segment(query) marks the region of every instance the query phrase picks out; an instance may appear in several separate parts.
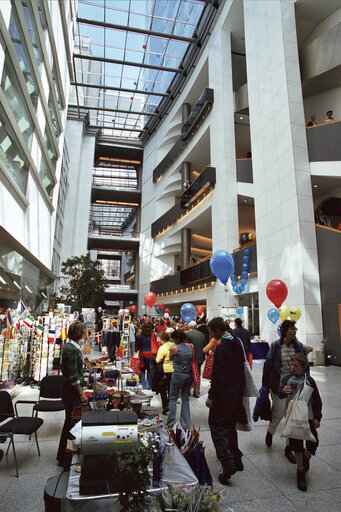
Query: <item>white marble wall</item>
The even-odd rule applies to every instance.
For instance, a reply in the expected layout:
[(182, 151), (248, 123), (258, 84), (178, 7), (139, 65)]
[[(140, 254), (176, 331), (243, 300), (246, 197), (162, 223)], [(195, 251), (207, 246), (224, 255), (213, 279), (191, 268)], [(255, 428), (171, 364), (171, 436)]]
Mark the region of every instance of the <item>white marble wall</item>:
[(322, 338), (321, 303), (314, 217), (309, 165), (305, 132), (305, 125), (296, 36), (294, 1), (255, 1), (244, 0), (244, 14), (245, 36), (254, 181), (258, 263), (258, 276), (261, 338), (272, 342), (276, 337), (276, 329), (267, 318), (267, 310), (273, 306), (266, 296), (266, 285), (273, 279), (282, 279), (287, 285), (289, 292), (286, 304), (299, 306), (303, 314), (298, 323), (298, 337), (301, 341), (317, 346)]

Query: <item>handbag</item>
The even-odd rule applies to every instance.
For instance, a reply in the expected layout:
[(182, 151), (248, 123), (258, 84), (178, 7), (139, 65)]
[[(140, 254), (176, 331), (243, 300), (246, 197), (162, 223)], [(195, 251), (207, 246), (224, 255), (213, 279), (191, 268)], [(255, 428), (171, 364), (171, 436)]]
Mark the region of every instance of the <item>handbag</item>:
[(141, 375), (141, 361), (140, 356), (138, 351), (137, 353), (132, 356), (130, 360), (130, 367), (136, 375)]
[(304, 390), (306, 386), (306, 375), (302, 391), (301, 387), (300, 387), (293, 400), (290, 400), (287, 412), (281, 437), (290, 438), (315, 442), (317, 442), (311, 431), (309, 423), (308, 403), (305, 399), (300, 398), (301, 394), (305, 395)]
[(208, 354), (206, 359), (202, 378), (211, 380), (213, 366), (214, 358), (214, 354), (217, 344), (216, 340), (213, 348)]
[(195, 361), (194, 356), (194, 351), (193, 346), (194, 345), (190, 344), (192, 352), (192, 360), (191, 364), (192, 374), (192, 382), (194, 389), (196, 389), (200, 387), (200, 379), (197, 362)]
[(239, 337), (238, 339), (242, 348), (244, 356), (244, 368), (245, 382), (244, 386), (243, 397), (254, 397), (258, 398), (259, 397), (259, 393), (257, 388), (254, 383), (249, 363), (246, 357), (245, 350), (242, 342)]
[(151, 335), (151, 353), (155, 355), (157, 354), (159, 347), (159, 345), (153, 332)]

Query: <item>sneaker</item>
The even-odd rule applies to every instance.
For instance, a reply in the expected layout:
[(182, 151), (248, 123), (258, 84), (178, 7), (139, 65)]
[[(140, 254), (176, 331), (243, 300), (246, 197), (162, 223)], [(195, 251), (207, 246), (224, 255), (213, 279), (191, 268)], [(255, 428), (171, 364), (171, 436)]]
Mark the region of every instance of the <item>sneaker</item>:
[(291, 464), (296, 464), (296, 460), (295, 456), (291, 450), (290, 450), (289, 446), (286, 446), (285, 449), (285, 453), (284, 451), (285, 456)]
[(265, 440), (267, 447), (271, 447), (272, 445), (272, 440), (273, 436), (268, 431), (265, 438)]
[(301, 469), (297, 469), (297, 488), (302, 491), (307, 491), (307, 487), (305, 479), (305, 473), (304, 469), (300, 470)]

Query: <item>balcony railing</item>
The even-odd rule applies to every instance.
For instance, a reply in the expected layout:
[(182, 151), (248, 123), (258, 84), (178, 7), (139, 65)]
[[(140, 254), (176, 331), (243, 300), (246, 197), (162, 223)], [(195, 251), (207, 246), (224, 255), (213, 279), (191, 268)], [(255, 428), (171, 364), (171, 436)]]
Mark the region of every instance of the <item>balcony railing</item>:
[(341, 146), (340, 142), (341, 138), (341, 121), (333, 121), (335, 122), (326, 123), (308, 128), (306, 129), (309, 160), (310, 162), (333, 161), (341, 161)]
[(235, 255), (235, 268), (237, 276), (241, 276), (243, 260), (244, 252), (246, 248), (250, 250), (248, 266), (249, 266), (248, 272), (250, 273), (257, 272), (257, 253), (256, 242), (250, 242), (233, 251), (233, 255)]
[(180, 200), (164, 214), (152, 224), (151, 229), (152, 236), (153, 238), (174, 224), (197, 203), (202, 200), (213, 187), (216, 181), (216, 169), (213, 167), (206, 167), (204, 170), (195, 181), (183, 194)]
[(238, 159), (236, 160), (237, 182), (246, 183), (253, 183), (253, 178), (252, 159), (250, 158), (246, 158), (244, 159)]
[(205, 88), (192, 112), (189, 116), (181, 131), (181, 136), (175, 144), (162, 160), (155, 168), (153, 172), (153, 182), (156, 183), (159, 179), (175, 160), (195, 132), (199, 127), (212, 106), (214, 99), (214, 93), (213, 89)]

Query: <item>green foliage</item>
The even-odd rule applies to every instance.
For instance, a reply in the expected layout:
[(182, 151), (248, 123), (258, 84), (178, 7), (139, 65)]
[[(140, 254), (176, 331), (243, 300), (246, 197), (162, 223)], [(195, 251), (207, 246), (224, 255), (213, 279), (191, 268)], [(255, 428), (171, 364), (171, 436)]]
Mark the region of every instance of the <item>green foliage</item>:
[(68, 258), (61, 266), (61, 271), (67, 283), (60, 288), (60, 292), (66, 296), (66, 301), (79, 311), (84, 307), (95, 307), (103, 301), (103, 294), (109, 283), (102, 268), (100, 263), (92, 261), (88, 255), (84, 256)]
[(198, 486), (194, 488), (187, 489), (183, 487), (175, 487), (168, 485), (168, 489), (160, 495), (153, 497), (149, 512), (164, 512), (168, 510), (174, 510), (188, 512), (220, 512), (224, 510), (220, 504), (221, 500), (221, 495), (210, 487), (202, 486)]

